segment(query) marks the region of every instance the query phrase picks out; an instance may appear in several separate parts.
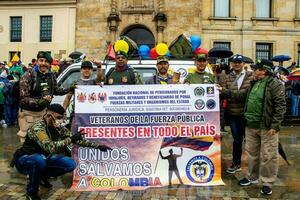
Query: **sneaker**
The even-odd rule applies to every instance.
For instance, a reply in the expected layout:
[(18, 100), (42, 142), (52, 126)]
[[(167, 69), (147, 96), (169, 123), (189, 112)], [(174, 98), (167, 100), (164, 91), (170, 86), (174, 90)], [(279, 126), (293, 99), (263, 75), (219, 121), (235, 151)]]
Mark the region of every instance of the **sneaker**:
[(272, 193), (272, 189), (268, 186), (263, 186), (261, 190), (261, 194), (266, 195), (271, 195)]
[(6, 123), (4, 119), (0, 121), (0, 123), (1, 125)]
[(2, 125), (3, 128), (7, 128), (9, 126), (5, 123), (3, 124)]
[(43, 179), (40, 181), (40, 185), (41, 185), (46, 188), (52, 188), (53, 186), (47, 179)]
[(36, 194), (31, 194), (27, 193), (26, 195), (26, 199), (29, 200), (41, 200), (41, 198)]
[(243, 178), (243, 179), (239, 181), (239, 185), (242, 186), (247, 186), (253, 184), (257, 184), (258, 183), (258, 179), (253, 179)]
[(237, 173), (235, 172), (241, 171), (241, 169), (240, 165), (236, 165), (232, 164), (226, 171), (227, 173), (232, 174)]

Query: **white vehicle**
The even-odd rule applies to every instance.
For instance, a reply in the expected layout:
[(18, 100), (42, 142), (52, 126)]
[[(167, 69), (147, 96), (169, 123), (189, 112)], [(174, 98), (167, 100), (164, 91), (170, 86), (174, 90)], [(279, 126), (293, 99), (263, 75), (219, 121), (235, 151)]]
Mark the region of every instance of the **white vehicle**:
[[(157, 84), (157, 76), (158, 74), (156, 66), (156, 60), (129, 60), (128, 63), (130, 66), (137, 70), (145, 84)], [(80, 79), (80, 71), (81, 63), (74, 63), (61, 73), (57, 79), (59, 85), (64, 88), (69, 88), (71, 84), (75, 81)], [(195, 68), (193, 60), (169, 60), (170, 67), (170, 71), (176, 72), (180, 72), (181, 75), (180, 80), (182, 82), (187, 75), (190, 69)], [(102, 63), (102, 69), (107, 73), (109, 69), (115, 66), (115, 62), (111, 61), (106, 65)], [(64, 100), (65, 96), (54, 96), (52, 103), (58, 103), (62, 105)], [(93, 77), (94, 79), (97, 73), (93, 73)], [(94, 72), (96, 72), (96, 66), (94, 66)]]

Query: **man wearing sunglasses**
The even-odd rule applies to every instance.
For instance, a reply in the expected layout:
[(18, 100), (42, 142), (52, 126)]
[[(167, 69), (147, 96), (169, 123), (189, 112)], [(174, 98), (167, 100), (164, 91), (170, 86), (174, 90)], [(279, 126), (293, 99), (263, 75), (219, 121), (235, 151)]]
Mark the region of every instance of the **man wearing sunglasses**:
[(95, 148), (104, 151), (110, 150), (112, 149), (104, 145), (96, 144), (82, 138), (83, 133), (79, 132), (72, 135), (70, 131), (61, 125), (65, 112), (64, 108), (58, 104), (51, 104), (48, 108), (45, 115), (43, 116), (42, 120), (36, 122), (28, 129), (25, 141), (21, 148), (16, 151), (11, 166), (15, 165), (17, 170), (21, 173), (29, 176), (29, 181), (28, 181), (26, 198), (32, 200), (38, 200), (42, 199), (38, 195), (39, 186), (40, 184), (47, 188), (51, 188), (53, 186), (47, 181), (51, 177), (55, 177), (60, 176), (66, 173), (71, 172), (75, 169), (76, 165), (75, 161), (68, 156), (63, 155), (69, 150), (68, 146), (72, 144), (76, 144), (80, 146)]
[(106, 85), (126, 85), (124, 84), (134, 85), (143, 84), (142, 80), (141, 80), (140, 76), (136, 70), (128, 65), (128, 56), (126, 52), (122, 51), (118, 51), (117, 53), (116, 51), (116, 56), (115, 60), (116, 62), (116, 66), (110, 69), (106, 75), (104, 83)]

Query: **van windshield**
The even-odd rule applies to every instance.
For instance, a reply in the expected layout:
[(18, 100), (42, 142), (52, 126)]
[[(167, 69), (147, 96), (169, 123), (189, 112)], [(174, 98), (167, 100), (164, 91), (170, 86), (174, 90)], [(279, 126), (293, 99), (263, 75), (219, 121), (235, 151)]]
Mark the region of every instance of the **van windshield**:
[[(140, 75), (145, 85), (146, 84), (157, 84), (157, 70), (154, 68), (146, 68), (134, 67), (136, 70)], [(65, 75), (59, 82), (63, 88), (69, 88), (71, 84), (75, 81), (80, 79), (80, 68), (69, 71), (66, 75), (65, 73)], [(92, 78), (96, 78), (96, 71), (95, 69), (93, 75), (92, 73)]]

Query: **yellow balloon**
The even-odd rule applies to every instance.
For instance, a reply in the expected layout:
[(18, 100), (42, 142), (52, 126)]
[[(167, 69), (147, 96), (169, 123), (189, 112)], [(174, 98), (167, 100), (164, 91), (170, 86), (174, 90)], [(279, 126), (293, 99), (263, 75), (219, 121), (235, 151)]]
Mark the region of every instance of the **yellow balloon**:
[(119, 40), (115, 42), (114, 47), (115, 52), (119, 51), (123, 51), (127, 53), (129, 49), (129, 46), (127, 42), (123, 40)]
[(166, 55), (168, 51), (168, 46), (164, 43), (158, 43), (156, 47), (156, 51), (158, 54), (159, 55)]

